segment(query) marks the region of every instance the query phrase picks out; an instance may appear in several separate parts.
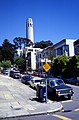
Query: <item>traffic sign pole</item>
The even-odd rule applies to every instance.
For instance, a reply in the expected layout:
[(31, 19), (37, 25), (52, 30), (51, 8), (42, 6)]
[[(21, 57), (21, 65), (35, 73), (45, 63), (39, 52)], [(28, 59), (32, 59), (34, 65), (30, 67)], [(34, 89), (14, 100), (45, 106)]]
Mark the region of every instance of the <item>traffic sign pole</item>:
[(46, 79), (46, 100), (45, 100), (47, 104), (48, 99), (47, 101), (48, 97), (47, 88), (47, 77)]
[[(47, 62), (43, 65), (43, 68), (47, 73), (51, 67)], [(45, 82), (46, 84), (46, 97), (45, 100), (47, 104), (48, 95), (47, 88), (47, 87), (47, 77)]]

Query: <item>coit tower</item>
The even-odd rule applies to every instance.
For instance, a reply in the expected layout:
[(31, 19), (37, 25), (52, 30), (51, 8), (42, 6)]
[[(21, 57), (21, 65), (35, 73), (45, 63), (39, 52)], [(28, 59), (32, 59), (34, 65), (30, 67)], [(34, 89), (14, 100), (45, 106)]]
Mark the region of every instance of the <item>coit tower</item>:
[(33, 22), (32, 18), (28, 18), (26, 21), (26, 38), (28, 38), (30, 40), (32, 40), (30, 41), (34, 43), (34, 39), (33, 28)]

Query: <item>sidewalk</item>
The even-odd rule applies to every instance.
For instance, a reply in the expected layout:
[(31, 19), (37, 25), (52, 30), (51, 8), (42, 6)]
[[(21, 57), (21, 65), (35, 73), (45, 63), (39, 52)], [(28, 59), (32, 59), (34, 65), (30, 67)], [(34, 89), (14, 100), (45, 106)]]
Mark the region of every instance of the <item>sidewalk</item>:
[(60, 102), (58, 102), (48, 101), (48, 103), (42, 102), (43, 103), (36, 101), (36, 91), (31, 88), (27, 85), (22, 84), (19, 80), (16, 79), (16, 80), (7, 76), (1, 75), (0, 76), (0, 119), (5, 118), (12, 117), (23, 116), (27, 116), (40, 114), (44, 114), (52, 112), (54, 112), (58, 111), (62, 109), (62, 106)]

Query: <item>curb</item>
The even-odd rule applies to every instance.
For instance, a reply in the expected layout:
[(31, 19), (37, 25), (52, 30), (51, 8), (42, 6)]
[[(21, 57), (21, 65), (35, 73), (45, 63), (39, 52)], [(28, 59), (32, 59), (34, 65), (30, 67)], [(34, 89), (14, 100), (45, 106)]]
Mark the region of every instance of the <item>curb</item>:
[(1, 117), (0, 119), (7, 119), (5, 120), (12, 118), (27, 117), (30, 116), (34, 116), (38, 115), (36, 116), (40, 115), (44, 115), (54, 113), (59, 111), (63, 109), (62, 103), (61, 105), (60, 103), (60, 107), (56, 109), (52, 110), (45, 111), (32, 113), (25, 115), (20, 115), (8, 117)]

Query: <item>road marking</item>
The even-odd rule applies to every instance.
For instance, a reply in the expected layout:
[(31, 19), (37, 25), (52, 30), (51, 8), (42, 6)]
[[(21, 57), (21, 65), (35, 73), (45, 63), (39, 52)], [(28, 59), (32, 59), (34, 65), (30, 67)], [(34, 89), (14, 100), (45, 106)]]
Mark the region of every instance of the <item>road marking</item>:
[(79, 108), (78, 108), (73, 111), (79, 111)]
[(62, 119), (60, 120), (72, 120), (72, 119), (59, 115), (56, 114), (52, 116)]
[(72, 102), (72, 100), (68, 100), (66, 101), (62, 101), (62, 103)]

